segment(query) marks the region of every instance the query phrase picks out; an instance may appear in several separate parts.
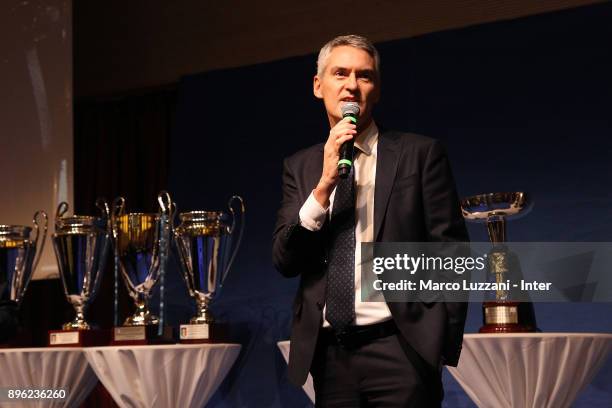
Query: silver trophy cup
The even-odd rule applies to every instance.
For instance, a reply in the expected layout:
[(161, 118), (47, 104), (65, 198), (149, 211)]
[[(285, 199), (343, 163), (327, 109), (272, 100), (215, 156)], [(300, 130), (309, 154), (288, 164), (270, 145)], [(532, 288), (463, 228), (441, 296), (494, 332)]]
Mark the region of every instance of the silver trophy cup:
[(55, 223), (55, 232), (53, 236), (53, 243), (58, 264), (59, 271), (66, 297), (76, 311), (75, 318), (62, 326), (62, 330), (89, 330), (90, 326), (84, 318), (84, 313), (95, 297), (99, 287), (104, 269), (108, 251), (110, 238), (110, 213), (107, 202), (98, 199), (97, 206), (102, 210), (102, 217), (76, 215), (64, 216), (68, 210), (68, 203), (62, 202), (57, 208)]
[[(464, 198), (461, 202), (462, 214), (467, 221), (485, 222), (490, 240), (494, 247), (488, 252), (489, 272), (489, 281), (500, 284), (511, 278), (515, 279), (521, 276), (519, 259), (504, 245), (506, 241), (506, 219), (526, 214), (530, 208), (527, 196), (524, 192), (500, 192), (496, 193), (482, 194)], [(484, 324), (480, 329), (481, 333), (529, 332), (536, 330), (535, 316), (532, 303), (527, 301), (517, 302), (511, 291), (501, 289), (485, 298), (483, 305), (483, 318)]]
[(124, 213), (125, 201), (121, 196), (114, 202), (112, 221), (113, 235), (119, 260), (121, 274), (128, 290), (136, 305), (136, 312), (124, 322), (124, 326), (145, 326), (159, 324), (159, 319), (150, 313), (148, 305), (150, 295), (160, 276), (160, 259), (161, 245), (168, 245), (168, 239), (162, 239), (162, 214), (165, 219), (169, 219), (173, 206), (168, 192), (162, 192), (158, 195), (159, 213)]
[(37, 266), (45, 244), (48, 222), (47, 214), (43, 211), (37, 211), (33, 217), (34, 229), (36, 233), (35, 238), (31, 238), (32, 228), (27, 226), (15, 225), (0, 225), (0, 300), (10, 300), (20, 304), (32, 276)]
[[(208, 324), (213, 323), (214, 319), (209, 310), (209, 305), (223, 283), (239, 248), (243, 233), (245, 208), (243, 199), (238, 196), (232, 196), (228, 203), (229, 213), (218, 211), (197, 211), (182, 213), (179, 216), (181, 223), (175, 230), (175, 239), (179, 252), (183, 274), (190, 296), (196, 299), (197, 309), (197, 315), (190, 320), (190, 324)], [(234, 204), (239, 204), (240, 228), (236, 238), (236, 225), (237, 215), (234, 209)]]
[(461, 202), (462, 213), (465, 219), (471, 221), (485, 221), (489, 237), (493, 244), (497, 244), (505, 242), (506, 238), (506, 219), (510, 217), (514, 217), (528, 208), (528, 201), (525, 192), (502, 192), (476, 195), (471, 197), (464, 198)]

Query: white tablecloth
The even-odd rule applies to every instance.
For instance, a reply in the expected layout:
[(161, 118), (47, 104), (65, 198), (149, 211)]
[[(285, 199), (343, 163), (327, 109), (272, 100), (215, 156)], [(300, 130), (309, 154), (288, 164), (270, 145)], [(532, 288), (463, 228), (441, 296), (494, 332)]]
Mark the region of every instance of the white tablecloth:
[(35, 407), (75, 407), (79, 406), (95, 386), (98, 380), (95, 374), (89, 366), (85, 357), (80, 348), (23, 348), (19, 349), (0, 349), (0, 388), (65, 388), (68, 392), (68, 397), (65, 401), (53, 400), (37, 400), (22, 404), (15, 402), (0, 402), (0, 407), (15, 408), (20, 406)]
[[(312, 377), (309, 373), (306, 382), (303, 386), (304, 391), (313, 403), (315, 402), (315, 395), (313, 381)], [(286, 362), (288, 362), (289, 358), (290, 344), (290, 340), (282, 341), (277, 343), (278, 346)]]
[(120, 407), (167, 408), (165, 407), (201, 408), (210, 398), (226, 376), (239, 354), (241, 346), (236, 344), (203, 344), (199, 345), (114, 346), (84, 349), (87, 359), (100, 380)]
[(612, 350), (612, 334), (574, 333), (514, 333), (510, 334), (468, 334), (464, 336), (463, 348), (458, 367), (448, 367), (450, 372), (479, 407), (494, 408), (512, 407), (531, 408), (555, 408), (570, 407), (579, 393), (593, 378)]

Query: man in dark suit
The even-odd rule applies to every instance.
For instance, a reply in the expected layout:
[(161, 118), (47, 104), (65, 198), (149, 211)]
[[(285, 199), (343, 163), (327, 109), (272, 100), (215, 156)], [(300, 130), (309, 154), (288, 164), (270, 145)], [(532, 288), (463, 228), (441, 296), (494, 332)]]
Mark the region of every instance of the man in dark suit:
[[(288, 378), (295, 384), (304, 384), (309, 371), (313, 374), (317, 406), (350, 407), (371, 406), (400, 407), (412, 406), (419, 407), (439, 406), (442, 398), (441, 365), (456, 365), (459, 357), (467, 308), (466, 303), (366, 302), (361, 301), (360, 242), (400, 242), (467, 241), (468, 237), (460, 211), (453, 178), (444, 149), (435, 140), (414, 134), (379, 130), (372, 118), (372, 109), (380, 96), (379, 57), (373, 45), (363, 37), (351, 35), (334, 38), (320, 50), (313, 87), (315, 96), (323, 100), (331, 128), (326, 142), (300, 151), (284, 161), (283, 197), (273, 238), (273, 258), (276, 268), (287, 277), (300, 276), (300, 283), (293, 307), (293, 320)], [(349, 178), (340, 178), (337, 170), (340, 146), (351, 139), (355, 145), (355, 158)], [(356, 102), (361, 110), (357, 123), (342, 117), (341, 107), (348, 102)]]

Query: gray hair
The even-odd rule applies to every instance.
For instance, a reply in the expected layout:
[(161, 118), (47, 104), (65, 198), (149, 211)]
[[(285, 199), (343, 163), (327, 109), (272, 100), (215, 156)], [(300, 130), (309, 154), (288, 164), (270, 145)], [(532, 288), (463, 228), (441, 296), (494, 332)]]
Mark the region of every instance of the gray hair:
[(322, 76), (323, 73), (326, 67), (327, 61), (331, 52), (335, 47), (342, 46), (348, 46), (364, 50), (374, 59), (376, 75), (380, 76), (380, 58), (378, 52), (372, 43), (365, 37), (351, 34), (351, 35), (338, 36), (331, 40), (322, 47), (319, 53), (317, 61), (317, 75)]

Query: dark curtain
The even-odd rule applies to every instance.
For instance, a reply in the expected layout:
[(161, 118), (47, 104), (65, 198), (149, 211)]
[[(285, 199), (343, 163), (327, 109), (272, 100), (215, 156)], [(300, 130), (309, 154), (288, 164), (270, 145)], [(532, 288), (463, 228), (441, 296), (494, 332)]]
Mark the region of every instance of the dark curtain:
[(168, 89), (144, 94), (111, 98), (78, 100), (75, 106), (74, 154), (74, 189), (76, 210), (85, 213), (96, 212), (95, 203), (96, 197), (106, 197), (109, 201), (118, 196), (126, 197), (128, 211), (156, 211), (156, 194), (167, 186), (169, 140), (174, 121), (176, 101), (176, 89)]

